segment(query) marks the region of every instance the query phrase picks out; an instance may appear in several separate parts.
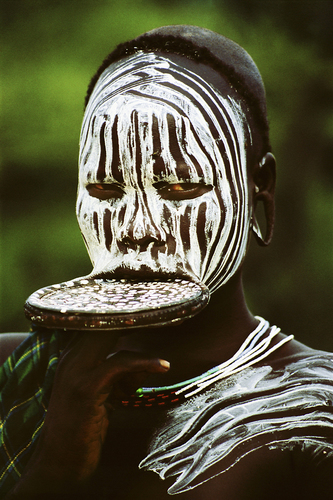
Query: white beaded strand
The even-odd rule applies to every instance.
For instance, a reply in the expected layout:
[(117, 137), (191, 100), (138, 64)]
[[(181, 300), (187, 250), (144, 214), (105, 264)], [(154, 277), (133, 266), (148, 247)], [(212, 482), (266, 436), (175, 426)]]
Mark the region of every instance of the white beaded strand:
[[(251, 336), (253, 338), (254, 332), (252, 332), (242, 345), (235, 355), (226, 362), (221, 364), (218, 369), (214, 373), (207, 376), (178, 390), (174, 395), (178, 395), (185, 392), (194, 387), (197, 389), (183, 395), (186, 398), (190, 397), (205, 389), (218, 381), (231, 375), (233, 375), (251, 366), (268, 357), (273, 352), (295, 337), (291, 334), (267, 350), (273, 339), (280, 333), (281, 329), (273, 326), (269, 335), (252, 349), (248, 349), (244, 352), (244, 348), (249, 342)], [(264, 319), (265, 327), (259, 332), (260, 336), (267, 331), (267, 323)]]

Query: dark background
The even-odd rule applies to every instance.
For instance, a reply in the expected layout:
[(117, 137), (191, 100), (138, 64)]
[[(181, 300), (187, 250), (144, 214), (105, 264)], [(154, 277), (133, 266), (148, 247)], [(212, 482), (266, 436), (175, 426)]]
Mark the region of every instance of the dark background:
[(250, 308), (312, 347), (333, 350), (332, 324), (333, 240), (333, 2), (298, 0), (181, 0), (124, 0), (120, 1), (104, 0), (2, 0), (2, 67), (3, 107), (1, 125), (1, 201), (1, 331), (28, 331), (29, 325), (23, 314), (23, 303), (35, 289), (89, 273), (91, 266), (76, 223), (75, 212), (78, 143), (84, 96), (88, 82), (102, 60), (117, 44), (155, 27), (168, 24), (196, 24), (220, 32), (241, 44), (255, 58), (266, 84), (272, 144), (278, 162), (277, 217), (275, 236), (271, 247), (262, 250), (252, 242), (245, 273), (245, 287)]

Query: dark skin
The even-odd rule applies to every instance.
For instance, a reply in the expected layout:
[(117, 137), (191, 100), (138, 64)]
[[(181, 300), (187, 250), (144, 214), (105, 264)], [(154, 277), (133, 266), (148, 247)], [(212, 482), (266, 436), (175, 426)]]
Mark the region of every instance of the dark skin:
[[(208, 307), (196, 317), (178, 326), (137, 330), (129, 332), (108, 332), (79, 334), (76, 341), (64, 351), (58, 367), (49, 408), (37, 449), (16, 486), (6, 499), (50, 498), (51, 494), (64, 498), (64, 493), (84, 495), (91, 488), (96, 491), (95, 481), (104, 463), (109, 464), (108, 471), (121, 469), (123, 477), (116, 472), (110, 483), (110, 493), (116, 498), (141, 498), (168, 498), (166, 484), (153, 474), (137, 470), (138, 461), (145, 456), (147, 444), (153, 429), (159, 426), (164, 417), (163, 411), (142, 415), (130, 411), (124, 414), (110, 408), (107, 400), (110, 393), (116, 390), (130, 393), (144, 382), (154, 385), (169, 384), (192, 377), (229, 358), (258, 323), (246, 306), (240, 271), (229, 282), (214, 294)], [(204, 498), (208, 491), (217, 498), (241, 498), (240, 491), (246, 483), (235, 482), (238, 468), (234, 469), (181, 496), (190, 499)], [(307, 350), (304, 346), (294, 342), (286, 345), (272, 360)], [(246, 471), (252, 470), (253, 461), (245, 459), (241, 462)], [(165, 363), (163, 358), (171, 363), (170, 371)], [(118, 353), (107, 360), (108, 355), (114, 352)], [(104, 443), (104, 454), (100, 463)]]
[[(168, 498), (166, 491), (167, 482), (162, 482), (155, 474), (137, 471), (137, 462), (145, 456), (146, 446), (152, 431), (164, 418), (163, 411), (142, 414), (138, 413), (112, 411), (107, 400), (110, 393), (115, 390), (130, 390), (142, 384), (144, 378), (150, 383), (160, 385), (174, 382), (191, 377), (230, 357), (257, 323), (246, 307), (241, 284), (241, 273), (234, 277), (212, 297), (212, 304), (198, 316), (178, 326), (134, 331), (128, 334), (107, 332), (96, 334), (80, 334), (78, 340), (65, 350), (58, 367), (49, 408), (37, 449), (20, 480), (6, 499), (49, 498), (64, 498), (65, 492), (69, 495), (79, 494), (83, 496), (90, 486), (95, 491), (94, 481), (100, 472), (98, 468), (104, 443), (102, 464), (112, 464), (111, 470), (121, 469), (123, 476), (120, 482), (118, 473), (110, 480), (110, 494), (114, 493), (114, 498), (134, 498), (133, 484), (135, 484), (135, 498)], [(241, 465), (197, 488), (179, 496), (191, 499), (204, 498), (210, 492), (213, 498), (247, 498), (239, 495), (255, 472), (252, 459), (241, 460)], [(272, 357), (270, 362), (297, 353), (311, 351), (298, 343), (293, 341)], [(218, 319), (209, 323), (210, 309), (218, 305), (221, 312)], [(164, 357), (170, 359), (171, 365), (170, 371), (161, 361)], [(261, 461), (266, 453), (258, 452), (256, 460)], [(107, 360), (107, 356), (113, 352), (118, 353)], [(239, 483), (240, 472), (245, 482)], [(274, 453), (267, 458), (274, 462)]]
[[(80, 333), (62, 354), (56, 373), (51, 399), (37, 448), (19, 481), (5, 500), (37, 498), (100, 498), (104, 483), (108, 491), (108, 498), (141, 499), (170, 498), (166, 491), (171, 482), (162, 482), (157, 475), (137, 470), (139, 461), (145, 457), (152, 433), (163, 424), (164, 411), (140, 412), (114, 410), (109, 403), (109, 395), (130, 394), (144, 383), (157, 386), (175, 383), (193, 377), (230, 358), (258, 323), (247, 307), (242, 286), (242, 274), (240, 269), (226, 284), (213, 294), (210, 304), (199, 315), (176, 326), (114, 332)], [(220, 499), (273, 498), (271, 484), (278, 483), (281, 474), (288, 475), (288, 463), (266, 450), (247, 457), (227, 472), (180, 496), (192, 500), (212, 498)], [(272, 155), (268, 155), (262, 168), (254, 158), (250, 166), (249, 184), (250, 202), (255, 209), (258, 202), (263, 202), (267, 220), (267, 240), (271, 236), (274, 220), (275, 161)], [(294, 341), (287, 344), (268, 360), (273, 363), (294, 354), (309, 354), (311, 350)], [(261, 497), (255, 491), (255, 478), (263, 485), (258, 475), (258, 464), (264, 464), (270, 471), (270, 480), (260, 491)], [(8, 351), (20, 339), (6, 339)], [(284, 337), (280, 333), (275, 342)]]

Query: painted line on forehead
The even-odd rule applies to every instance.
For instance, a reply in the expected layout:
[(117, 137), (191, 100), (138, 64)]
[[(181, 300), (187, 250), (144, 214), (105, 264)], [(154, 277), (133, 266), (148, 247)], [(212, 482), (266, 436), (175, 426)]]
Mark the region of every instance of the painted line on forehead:
[[(145, 57), (144, 54), (136, 54), (128, 60), (120, 62), (119, 67), (116, 69), (112, 63), (102, 74), (94, 89), (93, 93), (103, 92), (111, 84), (113, 84), (129, 76), (133, 76), (137, 77), (137, 80), (150, 80), (153, 78), (150, 71), (144, 71), (144, 69), (150, 69), (157, 63), (150, 57)], [(127, 85), (132, 85), (133, 81)], [(165, 62), (161, 60), (160, 62)]]
[(157, 177), (157, 178), (161, 178), (161, 173), (166, 171), (166, 166), (163, 157), (161, 156), (162, 150), (162, 146), (158, 121), (158, 119), (155, 114), (153, 114), (152, 121), (152, 128), (153, 150), (153, 157), (154, 161), (153, 166), (153, 175)]
[[(226, 141), (222, 140), (220, 131), (218, 129), (211, 116), (207, 111), (201, 104), (202, 103), (197, 102), (197, 107), (202, 115), (204, 120), (208, 126), (214, 141), (218, 144), (218, 148), (222, 156), (227, 156), (227, 151), (225, 145), (227, 142), (233, 165), (237, 164), (236, 160), (237, 154), (235, 150), (235, 145), (237, 148), (238, 139), (233, 125), (228, 113), (222, 115), (220, 109), (216, 108), (216, 112), (222, 117), (222, 121), (218, 120), (218, 124)], [(192, 95), (183, 89), (182, 90), (182, 94), (187, 96), (188, 100), (192, 98)], [(162, 83), (161, 85), (177, 90), (178, 88), (172, 85)], [(214, 117), (218, 118), (218, 114), (214, 114)]]
[(182, 150), (180, 146), (178, 136), (177, 138), (176, 122), (174, 116), (168, 112), (167, 117), (168, 126), (169, 134), (169, 139), (170, 151), (173, 158), (176, 163), (179, 164), (186, 163), (185, 160)]
[(105, 75), (100, 77), (102, 82), (95, 87), (101, 87), (101, 90), (97, 89), (96, 93), (104, 91), (108, 86), (113, 85), (119, 80), (123, 80), (130, 75), (138, 79), (127, 84), (121, 84), (120, 90), (128, 88), (128, 84), (131, 88), (134, 83), (140, 85), (144, 82), (145, 83), (159, 80), (159, 75), (171, 75), (177, 79), (181, 74), (183, 78), (187, 77), (187, 81), (193, 82), (198, 87), (204, 87), (205, 93), (210, 95), (210, 99), (219, 103), (216, 99), (216, 91), (201, 77), (197, 74), (173, 62), (165, 56), (161, 56), (154, 54), (140, 53), (142, 54), (136, 54), (121, 64), (118, 68), (114, 68), (105, 70)]
[(152, 129), (153, 149), (153, 153), (158, 154), (160, 154), (162, 149), (160, 133), (158, 119), (155, 113), (153, 113), (152, 120)]
[[(200, 164), (198, 159), (193, 154), (188, 151), (186, 151), (186, 146), (185, 144), (184, 148), (187, 154), (196, 170), (198, 174), (199, 178), (204, 178), (204, 175), (203, 170)], [(186, 132), (186, 127), (185, 118), (181, 116), (181, 134), (183, 141), (183, 145), (187, 135)], [(212, 168), (213, 178), (213, 185), (215, 185), (216, 175), (215, 169)], [(194, 130), (192, 125), (190, 121), (188, 120), (187, 119), (192, 135)], [(197, 145), (198, 145), (200, 149), (202, 154), (205, 155), (204, 151), (202, 149), (197, 140)]]
[[(84, 156), (83, 155), (83, 153), (87, 143), (88, 139), (89, 132), (89, 128), (87, 128), (85, 132), (85, 137), (83, 141), (83, 131), (84, 127), (83, 126), (85, 118), (85, 116), (84, 116), (82, 125), (81, 129), (80, 140), (80, 157)], [(87, 162), (90, 156), (92, 149), (92, 142), (90, 141), (89, 149), (88, 149), (87, 153), (85, 153), (83, 160), (83, 164), (84, 166)], [(94, 132), (94, 128), (96, 120), (96, 116), (94, 116), (92, 120), (88, 120), (91, 121), (91, 124), (92, 136)], [(80, 164), (81, 162), (81, 158), (80, 159)]]
[[(129, 88), (129, 86), (122, 86), (120, 90), (122, 91), (120, 92), (124, 92), (124, 89)], [(111, 98), (112, 96), (113, 95), (109, 93), (108, 96), (108, 98)], [(153, 78), (154, 80), (158, 80), (158, 78)], [(161, 69), (159, 68), (158, 68), (159, 70)], [(130, 92), (133, 93), (135, 92)], [(138, 83), (137, 81), (136, 83)], [(180, 90), (181, 92), (181, 89)]]
[[(138, 97), (142, 98), (146, 98), (150, 101), (155, 101), (160, 104), (160, 103), (164, 103), (169, 107), (175, 110), (178, 114), (182, 116), (183, 112), (181, 108), (174, 104), (174, 103), (162, 98), (158, 97), (153, 97), (149, 95), (144, 94), (138, 91), (130, 92)], [(196, 160), (193, 166), (196, 168), (198, 176), (204, 178), (205, 176), (203, 171), (200, 165), (197, 160)], [(215, 165), (208, 156), (208, 152), (203, 148), (201, 148), (202, 152), (205, 156), (211, 165)], [(179, 147), (178, 153), (179, 151), (179, 160), (187, 163), (185, 158), (180, 148)], [(178, 145), (178, 140), (176, 137), (175, 143)], [(173, 158), (174, 156), (171, 150), (170, 152)], [(191, 156), (186, 152), (189, 158)], [(163, 159), (164, 166), (166, 167), (164, 161)], [(153, 129), (153, 136), (155, 131)], [(159, 139), (160, 141), (160, 134)], [(170, 133), (170, 128), (169, 131)]]
[[(127, 84), (123, 84), (118, 88), (114, 90), (115, 94), (107, 92), (106, 99), (112, 98), (116, 94), (134, 86), (141, 84), (148, 81), (158, 81), (160, 74), (168, 75), (172, 74), (181, 75), (187, 75), (187, 80), (194, 82), (198, 85), (205, 88), (205, 92), (210, 95), (211, 100), (216, 100), (215, 92), (209, 84), (198, 75), (172, 62), (164, 56), (157, 56), (154, 54), (146, 54), (142, 53), (131, 57), (131, 58), (123, 63), (117, 68), (107, 69), (104, 76), (102, 75), (94, 90), (94, 92), (97, 96), (109, 87), (117, 84), (118, 80), (124, 80), (127, 76), (135, 77), (137, 79)], [(98, 102), (104, 102), (102, 99)], [(169, 66), (166, 69), (165, 65)]]
[[(107, 102), (124, 93), (143, 84), (158, 82), (162, 76), (155, 72), (152, 76), (149, 72), (135, 71), (138, 69), (135, 64), (134, 66), (130, 65), (126, 70), (118, 74), (109, 71), (102, 80), (98, 81), (89, 100), (85, 113), (83, 121), (84, 126), (90, 127), (90, 121), (97, 113), (98, 108), (103, 108)], [(147, 62), (145, 61), (138, 64), (138, 68), (144, 68), (151, 69), (151, 67), (147, 66)], [(134, 78), (132, 81), (119, 84), (119, 80), (123, 80), (130, 76)], [(114, 87), (118, 84), (120, 85), (113, 90), (107, 90), (111, 87)], [(90, 117), (87, 124), (86, 123), (87, 117)], [(109, 78), (111, 74), (113, 78)], [(104, 97), (101, 96), (105, 93)]]
[[(122, 67), (122, 71), (112, 71), (108, 68), (105, 72), (105, 76), (102, 75), (96, 85), (91, 96), (89, 105), (92, 106), (92, 103), (96, 101), (102, 104), (115, 97), (124, 90), (129, 90), (133, 87), (136, 87), (140, 81), (147, 83), (157, 78), (146, 72), (138, 71), (145, 67), (147, 68), (147, 62), (143, 61), (136, 64), (130, 64)], [(107, 91), (111, 87), (115, 87), (120, 80), (124, 80), (129, 77), (133, 78), (127, 83), (123, 83), (117, 87), (112, 91)], [(105, 94), (105, 95), (101, 100), (101, 95)]]
[[(227, 98), (223, 97), (219, 92), (212, 87), (198, 75), (186, 69), (171, 63), (168, 70), (161, 68), (159, 72), (169, 75), (173, 75), (175, 80), (179, 80), (189, 88), (188, 93), (189, 98), (193, 100), (193, 95), (191, 90), (194, 90), (208, 105), (208, 106), (216, 117), (223, 111), (222, 116), (228, 122), (234, 133), (234, 125), (229, 113), (221, 101), (221, 99), (226, 100)], [(183, 86), (180, 87), (180, 93), (184, 90)], [(198, 102), (197, 99), (194, 101)]]
[[(238, 136), (228, 112), (226, 110), (220, 122), (219, 120), (219, 126), (228, 146), (228, 150), (231, 157), (230, 158), (225, 147), (225, 141), (221, 140), (218, 141), (218, 149), (224, 161), (229, 168), (225, 168), (225, 173), (232, 190), (235, 195), (234, 183), (239, 184), (241, 181), (238, 174), (243, 178), (242, 174), (246, 167), (240, 160), (240, 153)], [(212, 120), (210, 115), (200, 103), (198, 103), (200, 112), (207, 124), (216, 142), (221, 136), (220, 131), (216, 129), (216, 125)], [(192, 97), (182, 89), (182, 94), (187, 94), (188, 99)], [(205, 151), (205, 157), (210, 158), (208, 151)], [(164, 83), (160, 85), (168, 87), (174, 87)], [(220, 112), (220, 108), (216, 108), (217, 112)], [(177, 86), (173, 89), (178, 91)], [(221, 170), (221, 165), (219, 165), (219, 166)], [(215, 171), (213, 167), (213, 172)]]
[[(180, 80), (192, 90), (193, 89), (199, 94), (208, 105), (216, 117), (222, 114), (222, 124), (219, 119), (219, 124), (223, 127), (223, 132), (228, 142), (234, 163), (237, 156), (237, 161), (238, 167), (242, 166), (238, 136), (235, 125), (229, 111), (221, 101), (221, 99), (225, 100), (225, 98), (198, 75), (186, 69), (172, 63), (170, 63), (169, 71), (161, 67), (160, 71), (166, 74), (173, 74), (176, 80)], [(233, 117), (240, 119), (238, 112), (232, 110)], [(233, 98), (229, 98), (231, 102), (235, 106), (235, 102)], [(206, 111), (201, 107), (201, 113), (205, 115)], [(244, 125), (242, 120), (242, 128), (243, 132), (242, 135), (244, 135)], [(191, 99), (192, 93), (188, 92), (188, 97)], [(230, 128), (225, 134), (225, 127)], [(205, 117), (207, 123), (210, 123), (206, 115)], [(183, 87), (180, 92), (185, 92)], [(239, 122), (236, 127), (239, 128)], [(200, 101), (196, 100), (197, 104)], [(247, 167), (244, 164), (244, 169)]]
[[(138, 114), (136, 110), (132, 111), (133, 129), (135, 139), (134, 144), (135, 142), (135, 164), (136, 180), (137, 184), (142, 191), (144, 188), (142, 177), (142, 144), (140, 139), (139, 126), (139, 121)], [(131, 149), (131, 144), (130, 147)]]
[(125, 183), (124, 182), (123, 171), (122, 173), (121, 165), (119, 147), (118, 132), (117, 127), (118, 129), (118, 115), (116, 115), (113, 122), (112, 127), (111, 135), (112, 149), (112, 156), (110, 166), (110, 171), (111, 175), (115, 180), (121, 184)]
[[(217, 170), (218, 166), (216, 165), (214, 161), (209, 154), (197, 133), (195, 129), (193, 124), (190, 122), (190, 129), (196, 141), (196, 143), (205, 157), (206, 157), (210, 165), (213, 181), (213, 185), (217, 187)], [(198, 162), (198, 166), (201, 170), (203, 176), (204, 174), (202, 169), (199, 163)]]
[[(179, 144), (176, 129), (176, 123), (174, 117), (170, 114), (172, 118), (175, 129), (171, 129), (171, 134), (169, 124), (168, 126), (170, 141), (177, 146), (177, 154), (170, 150), (172, 156), (178, 165), (178, 170), (182, 169), (180, 180), (190, 180), (190, 167), (185, 156), (186, 154), (190, 160), (200, 179), (206, 178), (199, 162), (193, 154), (186, 151), (186, 148), (184, 144), (186, 137), (186, 129), (185, 118), (181, 115), (181, 126), (180, 139), (182, 144)], [(162, 156), (158, 155), (162, 150), (160, 135), (160, 129), (157, 118), (153, 114), (153, 124), (152, 128), (153, 144), (153, 150), (157, 155), (154, 160), (153, 169), (153, 174), (160, 178), (162, 173), (166, 171), (166, 165)], [(206, 152), (200, 147), (202, 154), (206, 156)], [(192, 132), (190, 121), (188, 119), (189, 126)], [(185, 171), (182, 167), (182, 163), (186, 169)], [(172, 135), (173, 140), (170, 140)], [(215, 173), (213, 169), (214, 176), (215, 178)], [(183, 148), (185, 154), (183, 154)], [(209, 161), (211, 163), (210, 158)]]
[[(84, 141), (82, 139), (82, 134), (81, 132), (80, 146), (80, 150), (83, 154), (83, 152), (86, 146), (88, 139), (89, 128), (88, 130), (87, 128)], [(88, 161), (91, 154), (92, 147), (92, 143), (90, 140), (89, 148), (87, 152), (85, 154), (83, 160), (83, 165), (86, 165), (87, 161)], [(94, 118), (92, 121), (92, 131), (94, 128), (95, 123), (96, 119), (96, 116), (94, 116)]]
[[(214, 93), (212, 93), (213, 91), (208, 86), (209, 91), (211, 95), (211, 99), (213, 95), (213, 99), (214, 97), (213, 101), (214, 101), (215, 97)], [(229, 115), (227, 114), (225, 118), (229, 119)], [(130, 72), (132, 70), (132, 66), (128, 71)], [(177, 76), (179, 77), (179, 72), (178, 70)], [(124, 87), (123, 86), (121, 90), (123, 91)], [(170, 105), (170, 102), (166, 103)], [(179, 89), (175, 89), (178, 91), (179, 91)], [(158, 69), (161, 70), (161, 68)], [(143, 65), (145, 64), (144, 62)], [(142, 76), (142, 71), (141, 74)], [(182, 90), (181, 88), (180, 90)], [(163, 71), (163, 68), (162, 69)], [(202, 82), (201, 83), (202, 85)], [(236, 142), (237, 144), (237, 141)]]
[(105, 132), (106, 122), (104, 122), (101, 127), (100, 130), (99, 138), (100, 148), (100, 155), (98, 167), (96, 177), (99, 182), (103, 181), (105, 177), (106, 157), (105, 135)]
[[(85, 112), (82, 123), (80, 137), (80, 149), (82, 152), (87, 143), (89, 138), (89, 136), (94, 136), (95, 132), (95, 128), (97, 117), (97, 116), (92, 114), (88, 115), (87, 112)], [(88, 120), (88, 127), (86, 124)], [(84, 140), (83, 138), (84, 135)]]
[(170, 74), (177, 75), (176, 79), (178, 79), (178, 75), (182, 75), (181, 76), (182, 81), (186, 83), (186, 80), (192, 83), (189, 85), (191, 88), (191, 84), (194, 84), (196, 88), (202, 88), (205, 90), (205, 94), (209, 96), (211, 101), (216, 101), (216, 105), (219, 106), (219, 102), (217, 98), (217, 94), (222, 96), (220, 92), (216, 89), (197, 73), (177, 64), (172, 61), (169, 61), (169, 68), (167, 69), (162, 67), (158, 69), (160, 72), (165, 74), (169, 73)]
[[(176, 90), (177, 92), (184, 93), (193, 104), (198, 105), (198, 103), (202, 109), (202, 103), (196, 98), (195, 94), (199, 95), (201, 98), (216, 117), (221, 114), (221, 103), (217, 98), (216, 92), (208, 84), (204, 84), (204, 80), (195, 77), (194, 73), (183, 71), (178, 67), (170, 67), (168, 70), (161, 68), (160, 73), (173, 76), (173, 81), (168, 82), (162, 81), (160, 85), (168, 85)], [(181, 83), (178, 86), (176, 82)]]
[[(156, 97), (148, 96), (139, 91), (131, 91), (131, 95), (134, 95), (141, 98), (146, 98), (151, 101), (155, 101), (159, 103), (163, 103), (175, 110), (181, 117), (184, 113), (182, 109), (174, 103), (160, 97)], [(191, 129), (195, 136), (199, 142), (197, 141), (198, 147), (200, 143), (200, 148), (202, 152), (208, 161), (212, 169), (212, 177), (214, 176), (214, 172), (215, 164), (211, 157), (199, 138), (193, 127)], [(203, 177), (205, 177), (204, 173), (200, 166), (198, 162), (194, 166), (198, 165), (201, 171), (200, 174)], [(185, 157), (184, 160), (185, 162)]]

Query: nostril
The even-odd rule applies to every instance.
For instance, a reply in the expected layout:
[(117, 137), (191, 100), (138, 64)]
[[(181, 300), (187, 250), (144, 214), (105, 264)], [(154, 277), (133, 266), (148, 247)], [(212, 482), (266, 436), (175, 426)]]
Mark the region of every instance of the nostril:
[(127, 248), (135, 249), (140, 248), (140, 251), (144, 251), (147, 250), (148, 246), (152, 243), (156, 246), (164, 246), (165, 242), (152, 236), (148, 235), (142, 238), (132, 238), (128, 236), (125, 237), (121, 239), (121, 243)]
[(129, 237), (125, 237), (119, 241), (120, 249), (122, 245), (124, 247), (122, 248), (129, 249), (133, 249), (133, 250), (137, 248), (137, 244)]

